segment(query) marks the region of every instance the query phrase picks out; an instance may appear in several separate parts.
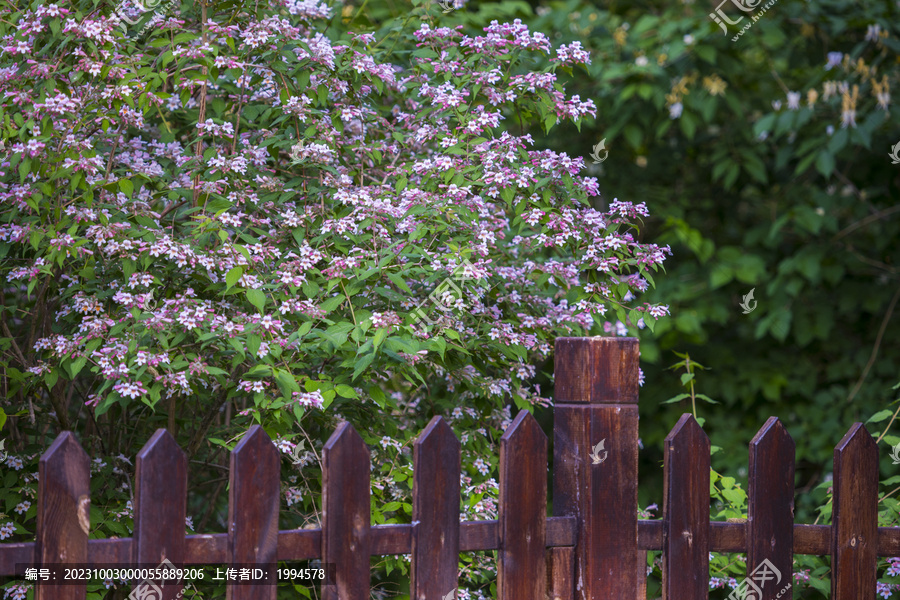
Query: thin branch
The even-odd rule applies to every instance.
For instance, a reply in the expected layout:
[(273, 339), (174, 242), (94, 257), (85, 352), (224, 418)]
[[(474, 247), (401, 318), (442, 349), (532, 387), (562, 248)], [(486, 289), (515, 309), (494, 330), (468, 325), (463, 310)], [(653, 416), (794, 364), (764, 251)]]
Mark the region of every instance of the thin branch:
[(882, 218), (898, 212), (900, 212), (900, 205), (896, 205), (890, 208), (869, 216), (850, 225), (836, 234), (832, 239), (833, 242), (847, 235), (853, 231), (859, 228), (867, 225)]
[(848, 403), (851, 402), (861, 387), (876, 359), (885, 330), (894, 310), (896, 304), (900, 296), (900, 288), (898, 288), (893, 297), (883, 320), (868, 362), (860, 378), (851, 392), (847, 400)]

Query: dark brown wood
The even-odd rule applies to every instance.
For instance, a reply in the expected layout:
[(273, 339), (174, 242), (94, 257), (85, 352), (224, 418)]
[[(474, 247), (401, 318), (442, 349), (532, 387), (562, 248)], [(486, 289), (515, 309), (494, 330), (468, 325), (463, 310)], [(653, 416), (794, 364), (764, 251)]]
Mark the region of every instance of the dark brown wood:
[(662, 579), (663, 600), (707, 600), (709, 591), (709, 539), (710, 441), (691, 414), (684, 414), (666, 438), (664, 453), (664, 498), (663, 503), (664, 541)]
[[(283, 530), (279, 532), (277, 560), (300, 561), (322, 558), (322, 529), (305, 530)], [(212, 534), (192, 534), (186, 536), (185, 563), (228, 564), (228, 533)], [(373, 525), (370, 531), (371, 555), (395, 555), (412, 553), (412, 525), (407, 524)], [(460, 553), (500, 549), (499, 520), (460, 522)], [(88, 540), (88, 563), (96, 565), (130, 565), (132, 553), (132, 538)], [(35, 562), (35, 542), (23, 542), (19, 543), (0, 544), (0, 576), (16, 575), (15, 565), (31, 564)], [(575, 517), (548, 517), (546, 548), (574, 546), (576, 541), (577, 521)], [(898, 552), (891, 551), (879, 555), (884, 556), (896, 556)], [(824, 549), (820, 554), (828, 554), (827, 542)]]
[(548, 596), (550, 600), (575, 600), (575, 547), (555, 547), (547, 549), (547, 582)]
[(564, 337), (556, 339), (554, 365), (555, 383), (554, 392), (557, 403), (594, 404), (637, 404), (639, 385), (639, 359), (637, 338), (610, 337), (577, 338)]
[[(635, 338), (560, 338), (555, 345), (556, 401), (554, 415), (553, 515), (573, 515), (579, 518), (578, 545), (576, 549), (576, 579), (581, 584), (576, 593), (578, 600), (632, 597), (638, 584), (637, 518), (638, 412), (638, 344)], [(594, 452), (602, 441), (604, 449)]]
[(780, 598), (790, 600), (790, 591), (781, 593), (785, 586), (792, 581), (793, 549), (794, 481), (795, 444), (785, 428), (776, 417), (770, 417), (751, 442), (749, 448), (748, 495), (748, 515), (747, 585), (765, 598)]
[(441, 416), (435, 416), (419, 436), (414, 445), (413, 521), (416, 525), (416, 531), (412, 538), (411, 597), (415, 600), (445, 600), (457, 598), (460, 543), (459, 513), (460, 509), (460, 489), (461, 445), (451, 428)]
[[(134, 500), (134, 528), (133, 557), (135, 564), (159, 566), (166, 560), (170, 563), (159, 568), (179, 567), (185, 563), (185, 527), (187, 484), (187, 458), (167, 429), (159, 428), (137, 455)], [(182, 594), (183, 586), (180, 582), (165, 583), (154, 580), (155, 585), (159, 586), (164, 600), (176, 600)]]
[(520, 600), (526, 598), (544, 598), (546, 594), (546, 561), (545, 554), (547, 498), (547, 460), (548, 440), (534, 416), (522, 409), (501, 437), (500, 448), (499, 516), (501, 545), (498, 564), (497, 594), (498, 600)]
[(852, 600), (875, 597), (877, 580), (876, 563), (878, 484), (878, 453), (876, 444), (862, 423), (855, 423), (834, 450), (834, 472), (832, 526), (832, 599), (837, 600)]
[(348, 422), (343, 422), (326, 443), (323, 450), (323, 493), (322, 502), (323, 524), (323, 562), (336, 565), (336, 585), (322, 585), (323, 600), (369, 600), (370, 571), (368, 558), (371, 554), (370, 528), (371, 524), (370, 489), (370, 453), (360, 436)]
[[(90, 530), (90, 460), (71, 432), (65, 431), (60, 434), (39, 460), (38, 498), (36, 544), (36, 558), (41, 566), (58, 569), (65, 564), (86, 564), (88, 560), (88, 537)], [(36, 600), (83, 600), (86, 596), (86, 584), (64, 583), (58, 580), (36, 585)]]
[[(827, 525), (793, 524), (794, 554), (831, 555), (831, 527)], [(747, 542), (746, 527), (742, 524), (719, 522), (710, 522), (710, 552), (742, 553), (747, 551)], [(642, 550), (650, 550), (659, 551), (663, 549), (663, 522), (659, 520), (639, 520), (638, 525), (638, 547)], [(878, 556), (888, 557), (900, 555), (900, 528), (879, 527), (879, 543)]]
[(280, 458), (278, 450), (261, 426), (254, 424), (232, 451), (230, 459), (229, 518), (229, 558), (232, 565), (243, 567), (266, 569), (271, 580), (266, 581), (227, 585), (227, 600), (276, 600), (276, 582), (278, 523), (280, 504)]
[(646, 600), (647, 594), (647, 552), (643, 550), (638, 552), (638, 567), (637, 580), (638, 584), (635, 596), (635, 600)]

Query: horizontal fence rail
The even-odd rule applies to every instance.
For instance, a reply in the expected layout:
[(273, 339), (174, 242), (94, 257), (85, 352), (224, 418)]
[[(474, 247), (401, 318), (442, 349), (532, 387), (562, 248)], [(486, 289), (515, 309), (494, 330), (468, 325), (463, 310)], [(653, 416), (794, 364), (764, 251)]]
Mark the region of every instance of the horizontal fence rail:
[[(900, 556), (900, 527), (877, 527), (878, 457), (875, 442), (861, 423), (854, 424), (834, 450), (834, 501), (832, 525), (794, 524), (794, 442), (778, 418), (770, 417), (749, 444), (748, 515), (744, 522), (709, 521), (710, 441), (691, 415), (684, 414), (665, 439), (663, 506), (661, 520), (637, 520), (638, 429), (638, 343), (634, 338), (561, 338), (556, 341), (552, 488), (553, 516), (547, 516), (548, 439), (532, 415), (521, 410), (500, 440), (499, 519), (460, 523), (460, 442), (444, 418), (435, 415), (413, 445), (413, 509), (412, 524), (372, 525), (370, 515), (370, 453), (361, 437), (348, 422), (340, 425), (323, 447), (322, 527), (315, 529), (279, 530), (281, 454), (261, 426), (252, 426), (230, 454), (228, 533), (185, 535), (188, 460), (169, 432), (160, 428), (137, 455), (134, 494), (134, 533), (132, 538), (90, 540), (89, 458), (70, 431), (61, 433), (40, 459), (36, 536), (33, 542), (0, 544), (0, 576), (17, 576), (16, 565), (92, 565), (97, 567), (157, 564), (165, 559), (178, 564), (274, 566), (277, 561), (321, 560), (334, 567), (334, 582), (321, 588), (325, 600), (369, 599), (369, 556), (411, 554), (411, 597), (415, 600), (445, 600), (457, 597), (459, 552), (498, 550), (498, 597), (502, 600), (559, 600), (644, 599), (646, 595), (646, 551), (662, 551), (663, 599), (706, 600), (709, 594), (708, 552), (747, 553), (748, 577), (739, 584), (766, 599), (791, 597), (793, 554), (832, 555), (832, 599), (875, 598), (877, 556)], [(86, 586), (37, 583), (37, 600), (83, 600)], [(276, 589), (272, 584), (228, 585), (227, 598), (274, 600)], [(163, 598), (177, 598), (183, 588), (166, 584)]]

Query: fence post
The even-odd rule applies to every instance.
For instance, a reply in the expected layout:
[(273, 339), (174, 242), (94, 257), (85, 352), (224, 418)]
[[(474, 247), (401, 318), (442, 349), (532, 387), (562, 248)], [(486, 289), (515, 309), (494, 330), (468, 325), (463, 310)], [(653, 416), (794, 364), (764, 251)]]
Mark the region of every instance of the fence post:
[(638, 429), (638, 340), (634, 338), (595, 337), (591, 338), (557, 338), (555, 345), (555, 404), (554, 413), (553, 512), (555, 516), (573, 515), (578, 517), (578, 535), (575, 553), (575, 598), (579, 600), (634, 599), (638, 587), (637, 511)]

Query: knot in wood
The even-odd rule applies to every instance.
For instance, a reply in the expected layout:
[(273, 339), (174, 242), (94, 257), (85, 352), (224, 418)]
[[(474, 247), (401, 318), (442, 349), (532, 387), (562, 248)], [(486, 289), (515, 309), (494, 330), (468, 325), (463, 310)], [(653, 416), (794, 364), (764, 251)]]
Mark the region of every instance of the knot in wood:
[(89, 495), (79, 495), (76, 512), (79, 525), (85, 535), (88, 535), (90, 530), (90, 520), (89, 516), (90, 500)]

